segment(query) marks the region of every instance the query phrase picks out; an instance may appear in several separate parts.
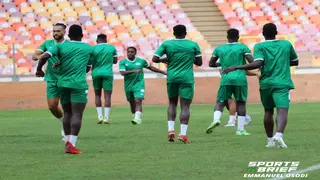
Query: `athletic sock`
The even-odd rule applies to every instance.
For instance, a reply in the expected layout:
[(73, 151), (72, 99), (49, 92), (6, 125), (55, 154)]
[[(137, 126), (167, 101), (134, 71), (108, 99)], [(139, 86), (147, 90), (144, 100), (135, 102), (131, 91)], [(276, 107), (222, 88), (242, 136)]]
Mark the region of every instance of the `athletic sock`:
[(110, 108), (109, 107), (105, 107), (104, 110), (105, 110), (104, 119), (106, 122), (109, 118)]
[(66, 135), (65, 138), (66, 143), (67, 142), (70, 141), (70, 135)]
[(70, 135), (70, 141), (73, 146), (76, 147), (77, 136), (73, 135)]
[(236, 118), (236, 116), (234, 115), (230, 115), (229, 118), (228, 124), (233, 124), (235, 122)]
[(135, 114), (135, 119), (137, 120), (141, 120), (141, 114), (143, 114), (139, 111), (136, 111)]
[(219, 121), (221, 117), (222, 113), (221, 111), (214, 111), (213, 118), (214, 121)]
[(268, 142), (273, 142), (273, 138), (271, 137), (270, 139), (268, 136)]
[(175, 121), (171, 120), (169, 120), (168, 123), (168, 131), (174, 131), (174, 129)]
[[(104, 117), (103, 116), (102, 111), (102, 107), (98, 107), (96, 108), (97, 110), (98, 118)], [(100, 120), (100, 119), (99, 118), (99, 120)]]
[(244, 128), (245, 116), (238, 116), (238, 130), (240, 131), (244, 131)]
[(180, 135), (182, 135), (186, 136), (187, 132), (188, 126), (187, 124), (181, 124), (180, 127), (181, 125), (180, 131)]
[(279, 132), (275, 132), (277, 133), (273, 136), (277, 138), (282, 138), (283, 134)]

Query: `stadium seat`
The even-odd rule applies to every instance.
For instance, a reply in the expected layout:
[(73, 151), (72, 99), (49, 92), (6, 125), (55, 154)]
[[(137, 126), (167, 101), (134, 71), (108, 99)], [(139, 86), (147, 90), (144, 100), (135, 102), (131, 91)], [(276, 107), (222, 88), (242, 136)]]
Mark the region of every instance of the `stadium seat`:
[[(206, 41), (201, 33), (196, 29), (191, 21), (181, 7), (178, 0), (113, 0), (109, 1), (99, 0), (36, 0), (32, 1), (22, 0), (0, 2), (0, 25), (2, 29), (0, 32), (0, 41), (9, 46), (14, 43), (19, 44), (22, 49), (21, 51), (27, 61), (31, 57), (26, 55), (34, 52), (26, 49), (36, 49), (43, 40), (47, 38), (52, 39), (52, 25), (57, 22), (63, 22), (70, 26), (71, 24), (78, 23), (82, 25), (84, 29), (84, 40), (90, 43), (95, 42), (96, 34), (104, 32), (108, 35), (108, 42), (116, 45), (120, 55), (125, 56), (125, 48), (129, 45), (136, 45), (147, 50), (141, 53), (145, 57), (150, 58), (163, 40), (172, 39), (172, 27), (178, 23), (182, 23), (188, 26), (188, 38), (198, 42), (204, 54), (211, 54), (212, 48), (210, 44)], [(287, 1), (245, 0), (214, 0), (230, 27), (238, 28), (242, 35), (251, 35), (256, 36), (261, 35), (261, 26), (267, 22), (277, 22), (279, 34), (284, 35), (293, 34), (296, 39), (294, 43), (296, 47), (297, 51), (313, 51), (319, 48), (320, 42), (318, 33), (320, 29), (320, 6), (314, 1), (310, 0), (285, 2)], [(252, 40), (243, 40), (251, 46), (259, 40), (254, 39)], [(2, 66), (2, 72), (5, 68), (9, 73), (12, 66)]]
[[(315, 41), (314, 35), (319, 32), (320, 18), (319, 11), (320, 13), (320, 8), (319, 4), (312, 0), (286, 1), (274, 1), (258, 0), (260, 1), (249, 0), (243, 1), (237, 0), (219, 1), (214, 1), (230, 26), (239, 29), (242, 33), (242, 35), (261, 35), (261, 27), (268, 22), (274, 22), (277, 24), (279, 33), (285, 35), (294, 34), (296, 39), (294, 43), (297, 51), (315, 51), (320, 45), (319, 41)], [(249, 47), (253, 45), (255, 41), (251, 42), (248, 40)], [(249, 17), (244, 17), (242, 16), (249, 14)], [(252, 24), (251, 20), (255, 20)]]

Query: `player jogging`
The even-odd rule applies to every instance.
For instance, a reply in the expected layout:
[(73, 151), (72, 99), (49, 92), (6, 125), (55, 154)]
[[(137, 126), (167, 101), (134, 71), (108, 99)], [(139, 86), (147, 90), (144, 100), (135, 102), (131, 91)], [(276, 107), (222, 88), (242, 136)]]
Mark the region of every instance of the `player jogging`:
[[(118, 59), (117, 56), (117, 52), (114, 46), (106, 43), (107, 41), (107, 36), (104, 34), (99, 34), (97, 37), (97, 45), (93, 46), (92, 65), (92, 75), (93, 85), (95, 93), (95, 102), (98, 115), (98, 124), (110, 124), (109, 120), (109, 116), (111, 105), (111, 98), (113, 86), (113, 79), (114, 81), (113, 72), (113, 64), (116, 64)], [(105, 101), (104, 108), (104, 117), (103, 114), (102, 109), (101, 94), (102, 96), (101, 90), (104, 89), (104, 97)]]
[[(52, 66), (54, 63), (59, 61), (58, 57), (53, 57), (49, 58), (47, 66), (44, 80), (47, 82), (46, 92), (47, 100), (48, 107), (52, 114), (58, 119), (62, 121), (63, 117), (63, 113), (59, 106), (60, 91), (57, 85), (57, 81), (60, 75), (60, 72), (58, 68), (54, 70), (53, 71)], [(61, 23), (58, 23), (54, 25), (53, 30), (53, 40), (46, 40), (39, 48), (35, 53), (32, 58), (32, 59), (36, 61), (39, 60), (43, 53), (52, 47), (56, 44), (65, 42), (64, 36), (65, 36), (66, 25), (65, 25)], [(61, 130), (61, 135), (64, 136), (64, 132), (65, 131)]]
[[(190, 107), (194, 94), (194, 81), (193, 64), (200, 66), (202, 65), (202, 57), (198, 43), (185, 39), (187, 33), (185, 25), (177, 25), (173, 28), (175, 39), (171, 40), (164, 41), (155, 53), (152, 61), (156, 63), (164, 62), (168, 64), (167, 71), (167, 93), (169, 98), (168, 117), (168, 142), (175, 142), (175, 134), (174, 125), (175, 123), (178, 99), (180, 97), (181, 110), (180, 117), (180, 133), (178, 139), (184, 143), (189, 143), (187, 135), (188, 124), (190, 116)], [(167, 58), (161, 59), (159, 58), (166, 54)]]
[(127, 100), (130, 104), (130, 106), (132, 114), (134, 114), (134, 119), (130, 122), (135, 125), (137, 124), (141, 124), (142, 104), (143, 99), (144, 101), (145, 88), (143, 68), (146, 68), (154, 72), (160, 73), (166, 75), (166, 72), (163, 71), (150, 65), (147, 61), (141, 58), (136, 57), (137, 49), (134, 47), (128, 47), (127, 50), (127, 58), (124, 59), (120, 61), (119, 66), (119, 71), (122, 76), (124, 76), (124, 88)]
[[(238, 119), (236, 135), (250, 135), (244, 128), (245, 119), (246, 111), (246, 103), (248, 91), (248, 87), (247, 83), (246, 72), (241, 70), (240, 70), (227, 74), (222, 74), (220, 85), (217, 96), (217, 100), (213, 116), (213, 122), (209, 126), (206, 131), (207, 134), (211, 134), (214, 128), (220, 125), (220, 120), (224, 106), (228, 104), (228, 100), (230, 100), (233, 93), (236, 100), (237, 111), (238, 115)], [(228, 43), (220, 46), (215, 49), (209, 64), (210, 67), (216, 67), (216, 63), (219, 58), (222, 69), (223, 70), (228, 67), (236, 65), (241, 65), (246, 64), (246, 58), (248, 62), (253, 62), (253, 58), (250, 50), (245, 44), (238, 43), (239, 37), (239, 31), (236, 29), (229, 29), (227, 32)]]
[[(248, 70), (260, 68), (261, 72), (260, 82), (260, 98), (265, 110), (264, 119), (264, 125), (268, 141), (267, 147), (271, 147), (288, 148), (283, 139), (283, 133), (287, 123), (289, 105), (290, 105), (289, 91), (295, 88), (291, 78), (290, 70), (290, 66), (298, 66), (299, 62), (298, 57), (293, 47), (289, 41), (276, 39), (277, 31), (276, 25), (269, 23), (263, 26), (263, 35), (266, 41), (256, 44), (254, 47), (254, 62), (246, 65), (231, 67), (227, 68), (222, 72), (226, 74), (236, 70)], [(275, 135), (273, 137), (274, 119), (273, 121), (274, 108), (277, 108), (277, 123)]]
[(81, 128), (83, 112), (86, 106), (87, 101), (87, 97), (88, 85), (86, 79), (87, 64), (94, 49), (89, 45), (85, 43), (81, 42), (83, 35), (81, 26), (77, 25), (72, 25), (69, 30), (69, 35), (70, 40), (62, 44), (58, 44), (49, 49), (41, 58), (38, 65), (36, 75), (39, 76), (43, 76), (42, 66), (44, 65), (48, 58), (58, 56), (60, 60), (54, 64), (54, 67), (60, 66), (61, 76), (58, 81), (58, 85), (61, 89), (61, 103), (63, 108), (64, 114), (63, 125), (66, 136), (67, 141), (65, 147), (65, 152), (72, 154), (83, 154), (76, 147), (76, 143), (79, 132)]
[[(234, 94), (232, 94), (231, 99), (228, 100), (228, 106), (226, 106), (226, 107), (229, 112), (229, 120), (225, 127), (234, 127), (236, 125), (237, 113), (236, 100), (234, 96)], [(252, 121), (252, 119), (250, 115), (248, 114), (247, 113), (245, 117), (245, 121), (244, 125), (249, 125)], [(259, 74), (254, 73), (249, 71), (246, 71), (246, 75), (249, 76), (257, 76), (259, 79)], [(220, 74), (222, 75), (222, 71), (223, 70), (219, 69)], [(219, 66), (218, 63), (217, 64), (216, 62), (217, 66)]]

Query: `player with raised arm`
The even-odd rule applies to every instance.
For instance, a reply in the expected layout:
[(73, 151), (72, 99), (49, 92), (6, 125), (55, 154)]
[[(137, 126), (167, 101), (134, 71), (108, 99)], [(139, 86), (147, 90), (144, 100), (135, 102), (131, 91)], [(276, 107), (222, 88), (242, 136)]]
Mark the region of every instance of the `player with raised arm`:
[[(288, 148), (283, 139), (283, 133), (287, 123), (288, 115), (288, 111), (290, 104), (289, 91), (295, 88), (291, 78), (290, 70), (290, 66), (298, 66), (299, 62), (298, 57), (293, 47), (289, 41), (276, 39), (277, 31), (276, 25), (272, 23), (268, 23), (263, 26), (263, 35), (266, 41), (256, 44), (254, 47), (254, 62), (246, 65), (231, 67), (224, 69), (223, 73), (227, 74), (237, 70), (250, 70), (260, 68), (261, 72), (260, 82), (260, 93), (261, 101), (264, 107), (265, 112), (264, 117), (264, 125), (268, 141), (267, 147), (272, 147), (276, 146), (282, 148)], [(273, 117), (275, 107), (277, 110), (277, 120), (276, 133), (273, 135), (274, 122)]]
[(149, 65), (149, 63), (145, 60), (141, 58), (136, 57), (137, 49), (134, 47), (128, 47), (127, 50), (127, 58), (124, 59), (120, 61), (119, 66), (119, 71), (122, 76), (124, 76), (124, 88), (127, 100), (130, 104), (131, 111), (134, 116), (134, 119), (130, 122), (135, 125), (137, 124), (141, 124), (142, 106), (142, 101), (144, 100), (145, 90), (145, 86), (143, 68), (146, 68), (154, 72), (160, 73), (166, 75), (166, 72), (163, 71), (153, 66)]
[[(167, 92), (169, 100), (168, 113), (168, 142), (175, 142), (175, 132), (174, 127), (175, 123), (178, 100), (180, 96), (181, 111), (180, 116), (180, 133), (178, 139), (184, 143), (189, 143), (189, 138), (188, 140), (187, 133), (188, 125), (190, 117), (190, 107), (194, 94), (194, 79), (193, 64), (200, 66), (202, 65), (202, 57), (198, 43), (185, 39), (187, 33), (185, 25), (177, 25), (173, 28), (175, 39), (171, 40), (164, 41), (154, 54), (152, 61), (156, 63), (167, 63)], [(166, 53), (167, 58), (160, 59)]]
[[(111, 98), (113, 86), (113, 79), (114, 81), (113, 72), (113, 64), (116, 64), (118, 60), (117, 52), (114, 46), (106, 43), (107, 41), (107, 36), (104, 34), (99, 34), (97, 37), (97, 44), (93, 48), (93, 53), (91, 61), (92, 61), (92, 75), (93, 85), (95, 93), (95, 102), (98, 115), (98, 124), (112, 124), (107, 120), (109, 120), (109, 116), (111, 105)], [(105, 101), (104, 108), (104, 115), (103, 117), (101, 97), (102, 95), (101, 90), (104, 89), (104, 97)]]
[(55, 45), (44, 53), (40, 59), (38, 65), (36, 75), (41, 78), (44, 74), (42, 67), (50, 57), (58, 56), (59, 61), (54, 64), (53, 68), (60, 67), (61, 76), (58, 80), (58, 87), (61, 88), (61, 103), (63, 108), (64, 114), (63, 123), (64, 131), (66, 135), (66, 139), (65, 152), (72, 154), (82, 154), (79, 149), (76, 148), (76, 142), (81, 128), (82, 122), (83, 112), (86, 106), (87, 100), (88, 85), (86, 79), (86, 73), (89, 70), (87, 65), (93, 52), (93, 48), (89, 45), (85, 43), (81, 42), (83, 35), (82, 27), (78, 25), (72, 25), (69, 29), (69, 35), (70, 41), (66, 41), (65, 43)]
[[(61, 109), (59, 108), (60, 90), (57, 85), (57, 81), (60, 76), (60, 72), (59, 68), (55, 69), (55, 70), (51, 68), (54, 63), (59, 61), (58, 57), (51, 57), (48, 61), (45, 75), (44, 80), (45, 80), (47, 85), (46, 90), (47, 101), (48, 107), (52, 114), (58, 119), (62, 121), (63, 119), (63, 113)], [(58, 23), (54, 25), (53, 30), (53, 40), (47, 40), (41, 44), (39, 48), (34, 54), (32, 58), (33, 60), (38, 61), (45, 51), (46, 51), (56, 44), (65, 42), (64, 36), (65, 36), (66, 25), (65, 25), (61, 23)], [(61, 133), (61, 135), (64, 136), (64, 132), (62, 128)]]
[[(209, 126), (206, 131), (207, 135), (208, 134), (212, 133), (214, 128), (220, 125), (220, 119), (225, 105), (228, 105), (228, 100), (231, 100), (232, 94), (235, 96), (237, 109), (238, 119), (236, 135), (250, 135), (244, 128), (245, 119), (246, 111), (246, 103), (248, 91), (248, 87), (247, 83), (246, 72), (240, 70), (229, 74), (222, 74), (220, 83), (220, 87), (218, 91), (217, 100), (213, 116), (213, 122)], [(209, 63), (209, 67), (217, 67), (216, 63), (219, 58), (222, 70), (228, 67), (237, 65), (241, 65), (246, 64), (246, 60), (251, 63), (253, 60), (250, 49), (244, 44), (238, 43), (239, 37), (239, 31), (236, 29), (229, 29), (227, 32), (228, 43), (224, 45), (219, 46), (214, 50), (213, 55)]]

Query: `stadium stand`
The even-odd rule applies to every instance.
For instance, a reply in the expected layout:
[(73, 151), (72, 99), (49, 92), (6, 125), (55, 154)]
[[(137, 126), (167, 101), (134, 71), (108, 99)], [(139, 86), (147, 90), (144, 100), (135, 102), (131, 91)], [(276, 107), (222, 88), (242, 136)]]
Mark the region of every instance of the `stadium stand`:
[[(81, 1), (77, 0), (55, 0), (44, 0), (40, 1), (36, 0), (29, 1), (25, 0), (2, 0), (0, 8), (0, 20), (1, 24), (0, 39), (2, 42), (0, 48), (0, 54), (1, 74), (5, 75), (9, 75), (13, 73), (13, 59), (16, 59), (16, 73), (19, 75), (30, 74), (34, 73), (35, 63), (31, 59), (32, 54), (45, 39), (51, 39), (52, 25), (58, 22), (63, 22), (69, 25), (76, 23), (82, 25), (85, 30), (85, 35), (83, 41), (92, 45), (95, 43), (96, 35), (102, 32), (108, 34), (108, 42), (115, 45), (121, 59), (125, 56), (125, 49), (129, 46), (136, 46), (139, 50), (140, 55), (150, 60), (155, 50), (162, 41), (173, 38), (172, 32), (172, 27), (178, 23), (186, 24), (188, 31), (188, 38), (198, 42), (204, 54), (209, 57), (212, 51), (211, 46), (203, 37), (199, 31), (195, 28), (176, 0), (137, 0), (110, 0), (112, 1), (98, 0), (94, 1), (88, 0)], [(15, 46), (13, 52), (13, 43)], [(117, 65), (114, 70), (117, 71)]]
[(273, 22), (279, 26), (279, 38), (291, 40), (300, 56), (306, 57), (301, 66), (320, 66), (320, 0), (299, 0), (281, 1), (273, 0), (269, 1), (263, 0), (198, 0), (197, 2), (190, 0), (138, 0), (58, 0), (2, 0), (0, 5), (0, 75), (12, 75), (15, 68), (18, 75), (28, 75), (34, 73), (36, 63), (31, 60), (32, 54), (45, 39), (51, 39), (52, 25), (58, 22), (63, 22), (69, 25), (76, 23), (82, 25), (85, 30), (85, 35), (83, 41), (93, 45), (97, 34), (102, 33), (108, 34), (108, 42), (116, 46), (121, 59), (125, 56), (125, 49), (129, 46), (136, 46), (139, 50), (139, 55), (150, 60), (155, 50), (162, 41), (173, 38), (172, 27), (177, 23), (185, 24), (188, 29), (188, 38), (198, 42), (204, 56), (204, 66), (210, 58), (213, 48), (225, 42), (225, 30), (231, 27), (239, 29), (242, 36), (241, 41), (252, 48), (254, 44), (261, 41), (261, 26), (267, 22)]
[[(259, 0), (215, 0), (215, 4), (217, 5), (230, 27), (237, 28), (241, 31), (241, 36), (256, 36), (261, 35), (261, 26), (267, 22), (274, 22), (278, 27), (279, 34), (285, 39), (291, 39), (285, 36), (291, 35), (295, 39), (291, 40), (294, 45), (297, 52), (308, 52), (312, 53), (312, 57), (308, 58), (308, 53), (299, 53), (300, 56), (307, 56), (301, 64), (303, 66), (315, 66), (319, 65), (320, 37), (319, 31), (320, 29), (320, 17), (319, 13), (320, 9), (320, 0), (293, 0), (283, 1), (271, 0), (273, 1)], [(257, 42), (262, 40), (259, 38), (246, 38), (243, 42), (251, 47)]]

